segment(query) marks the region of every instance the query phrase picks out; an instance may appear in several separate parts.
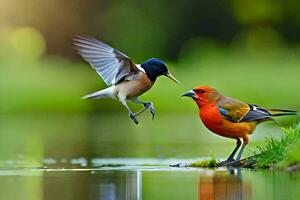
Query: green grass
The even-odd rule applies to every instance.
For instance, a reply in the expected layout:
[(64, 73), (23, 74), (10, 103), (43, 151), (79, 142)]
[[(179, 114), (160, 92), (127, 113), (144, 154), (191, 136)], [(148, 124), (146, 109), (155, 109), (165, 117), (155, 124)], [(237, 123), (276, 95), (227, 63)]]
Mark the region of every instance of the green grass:
[(189, 167), (193, 167), (208, 168), (216, 168), (218, 164), (218, 162), (214, 156), (213, 156), (208, 160), (203, 160), (194, 162), (188, 165)]
[(300, 123), (299, 125), (283, 129), (285, 135), (281, 139), (277, 139), (272, 137), (267, 139), (265, 145), (257, 147), (257, 151), (258, 156), (255, 158), (257, 162), (256, 167), (259, 168), (283, 168), (300, 162), (300, 149), (299, 151), (300, 143)]

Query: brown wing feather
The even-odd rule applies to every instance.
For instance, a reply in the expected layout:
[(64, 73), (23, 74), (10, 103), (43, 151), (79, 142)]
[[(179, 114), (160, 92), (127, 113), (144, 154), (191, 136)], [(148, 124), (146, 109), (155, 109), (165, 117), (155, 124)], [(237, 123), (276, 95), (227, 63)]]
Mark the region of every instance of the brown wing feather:
[(226, 119), (230, 121), (237, 122), (241, 121), (246, 115), (249, 111), (250, 109), (249, 105), (245, 103), (232, 98), (226, 97), (224, 96), (222, 99), (217, 102), (220, 112)]

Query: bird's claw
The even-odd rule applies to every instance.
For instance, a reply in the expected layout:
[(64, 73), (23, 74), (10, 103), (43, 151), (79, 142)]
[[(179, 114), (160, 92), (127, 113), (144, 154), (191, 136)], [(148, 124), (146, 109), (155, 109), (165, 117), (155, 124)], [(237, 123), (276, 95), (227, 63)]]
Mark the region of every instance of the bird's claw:
[(227, 166), (236, 161), (235, 159), (226, 159), (228, 160), (218, 162), (218, 165), (221, 166)]
[(131, 118), (136, 125), (138, 125), (138, 123), (139, 123), (137, 119), (133, 113), (129, 113), (130, 118)]
[(150, 103), (149, 108), (149, 110), (152, 116), (153, 121), (154, 120), (156, 112), (155, 111), (153, 103)]
[(133, 121), (137, 124), (138, 124), (138, 119), (137, 121), (136, 116), (140, 115), (141, 114), (146, 110), (149, 109), (152, 116), (152, 119), (154, 119), (155, 115), (155, 111), (154, 106), (152, 102), (148, 102), (150, 103), (145, 103), (144, 106), (144, 108), (138, 112), (134, 114), (135, 113), (129, 113), (129, 115)]

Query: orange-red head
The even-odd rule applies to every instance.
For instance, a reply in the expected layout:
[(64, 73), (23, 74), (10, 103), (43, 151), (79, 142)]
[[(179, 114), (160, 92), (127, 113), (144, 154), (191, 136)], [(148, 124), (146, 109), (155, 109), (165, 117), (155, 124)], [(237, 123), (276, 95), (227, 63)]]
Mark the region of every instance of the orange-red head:
[(222, 96), (217, 90), (208, 86), (200, 86), (196, 87), (181, 96), (192, 97), (200, 107), (205, 105), (211, 103), (217, 102)]

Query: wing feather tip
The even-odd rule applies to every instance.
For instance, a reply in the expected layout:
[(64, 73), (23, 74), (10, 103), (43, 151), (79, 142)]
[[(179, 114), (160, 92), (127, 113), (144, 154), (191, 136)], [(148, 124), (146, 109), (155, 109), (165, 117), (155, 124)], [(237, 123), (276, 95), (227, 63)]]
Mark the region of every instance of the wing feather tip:
[[(133, 63), (128, 56), (121, 52), (113, 48), (107, 44), (92, 37), (88, 36), (78, 35), (74, 35), (73, 42), (74, 48), (78, 54), (94, 68), (107, 85), (115, 84), (116, 80), (119, 80), (124, 76), (120, 77), (115, 77), (120, 75), (119, 74), (120, 67), (127, 68), (125, 69), (131, 71), (132, 66), (130, 65)], [(123, 60), (131, 61), (128, 63)], [(83, 99), (86, 99), (87, 96), (84, 96)]]

